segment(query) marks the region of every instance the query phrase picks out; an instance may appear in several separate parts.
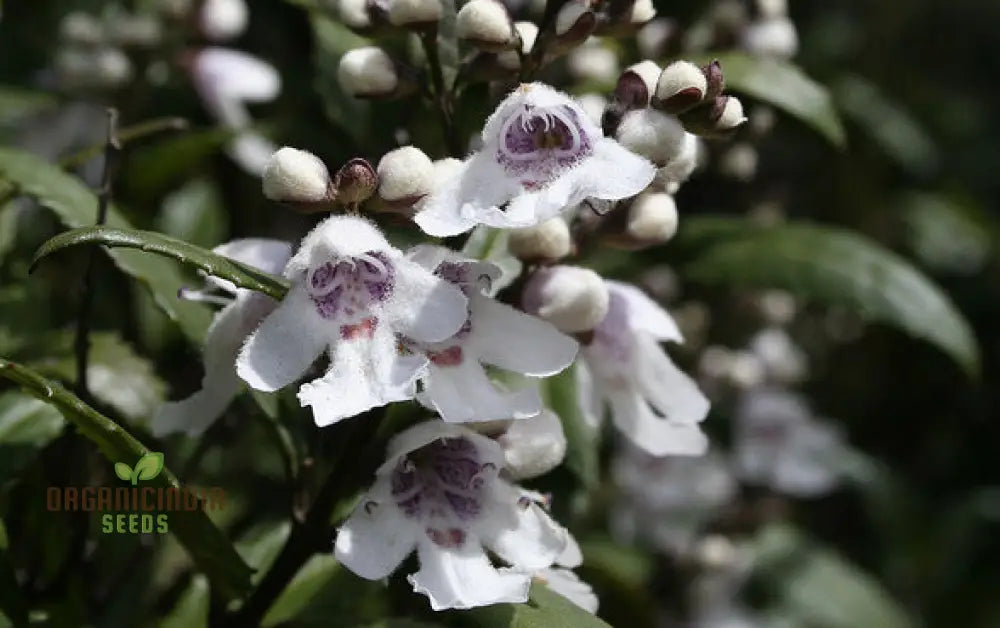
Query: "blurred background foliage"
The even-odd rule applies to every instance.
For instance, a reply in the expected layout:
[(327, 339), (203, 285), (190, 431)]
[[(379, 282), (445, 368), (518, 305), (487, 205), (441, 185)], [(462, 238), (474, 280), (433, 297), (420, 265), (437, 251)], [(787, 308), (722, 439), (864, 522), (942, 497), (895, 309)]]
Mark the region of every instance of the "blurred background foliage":
[[(700, 172), (678, 193), (682, 229), (675, 243), (638, 253), (603, 253), (592, 262), (616, 276), (634, 278), (654, 264), (671, 263), (680, 273), (685, 301), (699, 301), (711, 314), (708, 342), (741, 347), (761, 322), (749, 302), (755, 286), (817, 289), (808, 275), (777, 279), (788, 263), (772, 256), (736, 258), (736, 269), (697, 263), (710, 217), (758, 215), (777, 202), (788, 218), (840, 227), (884, 244), (934, 279), (970, 323), (982, 357), (979, 370), (899, 331), (900, 325), (860, 324), (856, 310), (813, 300), (794, 324), (813, 370), (804, 391), (818, 412), (841, 419), (857, 458), (845, 462), (847, 482), (824, 498), (775, 503), (749, 491), (745, 502), (781, 509), (780, 524), (765, 514), (722, 521), (721, 531), (746, 538), (757, 560), (745, 597), (777, 626), (1000, 626), (1000, 476), (996, 463), (1000, 432), (1000, 272), (996, 148), (1000, 143), (997, 37), (1000, 4), (985, 1), (793, 0), (789, 9), (803, 43), (795, 64), (826, 89), (846, 132), (841, 148), (795, 116), (779, 113), (774, 130), (757, 143), (759, 166), (751, 181), (734, 180), (714, 165)], [(134, 226), (163, 232), (206, 247), (240, 236), (299, 237), (314, 219), (279, 210), (262, 196), (258, 179), (242, 171), (219, 150), (230, 136), (208, 117), (184, 74), (139, 55), (136, 76), (155, 76), (88, 99), (46, 88), (61, 18), (72, 8), (99, 12), (109, 4), (98, 0), (5, 0), (0, 30), (0, 145), (23, 146), (50, 161), (67, 160), (103, 142), (105, 104), (119, 108), (122, 128), (165, 116), (187, 119), (190, 129), (156, 133), (127, 144), (114, 188), (117, 208)], [(99, 534), (83, 514), (44, 512), (43, 488), (110, 476), (110, 468), (69, 433), (57, 411), (11, 390), (0, 393), (0, 547), (0, 606), (9, 617), (20, 609), (54, 625), (198, 625), (223, 607), (174, 540)], [(362, 40), (329, 18), (303, 9), (306, 1), (253, 0), (249, 29), (234, 45), (265, 58), (279, 68), (284, 86), (277, 101), (253, 107), (260, 129), (277, 142), (312, 151), (334, 166), (358, 155), (373, 161), (397, 144), (393, 131), (403, 126), (429, 155), (445, 153), (429, 110), (409, 103), (363, 103), (346, 97), (336, 82), (337, 58)], [(258, 569), (273, 559), (289, 529), (282, 515), (291, 497), (267, 404), (294, 405), (283, 395), (259, 405), (246, 395), (200, 443), (176, 437), (161, 444), (169, 466), (189, 483), (226, 486), (232, 504), (217, 518), (245, 560)], [(199, 382), (198, 350), (138, 284), (99, 257), (92, 375), (97, 405), (130, 422), (146, 417), (159, 402), (191, 392)], [(69, 252), (26, 274), (34, 250), (62, 228), (56, 215), (13, 199), (13, 189), (0, 187), (0, 355), (26, 363), (49, 376), (73, 381), (72, 335), (86, 250)], [(570, 500), (554, 505), (585, 546), (583, 577), (594, 585), (602, 601), (602, 617), (614, 625), (648, 625), (684, 603), (690, 565), (610, 540), (604, 484), (583, 506)], [(407, 616), (460, 625), (533, 624), (488, 612), (431, 614), (396, 580), (387, 592), (342, 570), (329, 555), (317, 555), (267, 615), (267, 624), (417, 626), (416, 621), (386, 623), (385, 616)], [(340, 428), (313, 443), (306, 426), (291, 425), (292, 447), (323, 466)], [(460, 123), (472, 135), (493, 105), (484, 87), (465, 95)], [(689, 26), (705, 13), (705, 2), (658, 2), (658, 12)], [(729, 85), (747, 101), (779, 99), (783, 83), (743, 85), (733, 76)], [(889, 306), (896, 321), (922, 318), (929, 303), (904, 296)], [(847, 274), (870, 272), (852, 243), (834, 251)], [(727, 405), (722, 403), (706, 424), (717, 441), (726, 443)], [(561, 469), (538, 484), (563, 495), (578, 481)], [(84, 179), (95, 184), (101, 159), (76, 158)], [(196, 285), (197, 276), (164, 260), (174, 283)], [(208, 310), (193, 304), (186, 315), (193, 327), (208, 324)], [(951, 322), (921, 321), (932, 336)], [(64, 224), (88, 224), (93, 217), (61, 218)], [(752, 269), (777, 267), (758, 282)], [(316, 478), (296, 479), (300, 490)]]

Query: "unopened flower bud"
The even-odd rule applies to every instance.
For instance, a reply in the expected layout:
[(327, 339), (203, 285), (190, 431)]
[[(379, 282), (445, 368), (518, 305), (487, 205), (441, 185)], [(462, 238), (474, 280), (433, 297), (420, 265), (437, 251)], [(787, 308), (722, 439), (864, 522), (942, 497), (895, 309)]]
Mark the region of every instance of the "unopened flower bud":
[(556, 35), (555, 40), (555, 47), (559, 50), (566, 50), (578, 45), (587, 39), (594, 30), (597, 24), (597, 18), (585, 0), (568, 0), (557, 13), (555, 28)]
[(787, 0), (757, 0), (757, 6), (759, 14), (764, 18), (772, 18), (783, 17), (787, 15)]
[(697, 136), (691, 133), (685, 132), (676, 153), (657, 173), (657, 182), (665, 189), (668, 194), (675, 194), (682, 183), (686, 181), (697, 167), (699, 156), (699, 140)]
[(676, 61), (665, 68), (658, 79), (653, 105), (668, 113), (677, 114), (689, 109), (703, 100), (708, 87), (706, 76), (699, 67), (692, 63), (685, 61)]
[(652, 0), (634, 0), (630, 13), (629, 19), (629, 23), (635, 25), (639, 25), (647, 23), (656, 16), (656, 10), (653, 4)]
[[(534, 23), (525, 21), (519, 21), (514, 24), (515, 31), (520, 41), (520, 45), (521, 55), (526, 55), (530, 53), (538, 34), (538, 28)], [(520, 67), (520, 56), (516, 51), (508, 50), (497, 55), (497, 62), (503, 68), (510, 71), (517, 71)]]
[(389, 20), (392, 25), (420, 29), (437, 24), (441, 17), (442, 9), (440, 0), (389, 0), (388, 7)]
[(567, 58), (567, 67), (570, 73), (579, 80), (587, 80), (602, 84), (610, 84), (616, 81), (620, 72), (618, 56), (614, 51), (607, 47), (597, 37), (592, 37), (581, 46), (573, 50)]
[(551, 261), (557, 260), (567, 256), (571, 252), (572, 242), (569, 228), (566, 222), (560, 217), (555, 217), (531, 227), (520, 229), (514, 229), (509, 232), (508, 248), (513, 255), (519, 259), (528, 262)]
[[(360, 31), (365, 31), (371, 28), (375, 25), (375, 20), (373, 19), (372, 10), (376, 5), (368, 0), (338, 0), (336, 7), (337, 13), (341, 22), (349, 28)], [(385, 18), (388, 19), (386, 14)]]
[(687, 130), (696, 134), (710, 137), (722, 135), (746, 122), (741, 103), (737, 98), (730, 96), (720, 96), (713, 100), (680, 114), (679, 118)]
[(273, 153), (265, 166), (262, 177), (262, 189), (265, 197), (275, 201), (297, 203), (319, 203), (329, 198), (330, 178), (326, 165), (315, 155), (309, 152), (285, 146)]
[(525, 287), (522, 302), (525, 311), (550, 322), (562, 331), (569, 333), (590, 331), (604, 319), (608, 312), (609, 294), (603, 278), (592, 270), (570, 266), (556, 266), (541, 269), (532, 274)]
[(659, 78), (662, 72), (660, 66), (648, 59), (628, 67), (622, 75), (633, 74), (640, 78), (646, 91), (646, 96), (644, 106), (648, 105), (653, 95), (655, 94)]
[(724, 90), (725, 84), (724, 75), (721, 64), (718, 60), (712, 60), (709, 64), (701, 69), (706, 78), (706, 92), (704, 98), (707, 100), (713, 99), (721, 95)]
[(480, 49), (492, 52), (499, 52), (512, 47), (516, 44), (516, 34), (506, 7), (497, 0), (472, 0), (463, 6), (458, 12), (456, 18), (456, 31), (458, 39), (466, 41)]
[(429, 157), (418, 148), (411, 146), (404, 146), (385, 154), (379, 162), (377, 168), (379, 182), (378, 193), (381, 198), (393, 205), (411, 205), (432, 191), (434, 183), (434, 167)]
[(552, 410), (545, 409), (536, 417), (511, 421), (505, 432), (496, 438), (504, 453), (506, 471), (513, 480), (521, 480), (543, 475), (560, 464), (565, 456), (567, 443), (559, 417)]
[(378, 187), (378, 177), (375, 170), (368, 161), (362, 158), (352, 158), (339, 169), (334, 178), (334, 187), (337, 202), (349, 207), (355, 207), (372, 196)]
[(727, 131), (735, 128), (745, 123), (747, 119), (744, 114), (742, 103), (738, 98), (731, 96), (723, 96), (724, 102), (722, 108), (721, 114), (718, 118), (716, 124), (717, 129), (723, 131)]
[(128, 56), (118, 48), (105, 48), (96, 52), (94, 58), (96, 77), (100, 85), (110, 87), (118, 86), (130, 80), (133, 75), (133, 66)]
[(740, 43), (745, 50), (755, 55), (782, 58), (791, 58), (798, 52), (798, 36), (793, 22), (785, 16), (762, 20), (752, 23), (746, 27), (742, 34)]
[(104, 29), (100, 21), (91, 14), (80, 11), (72, 11), (64, 16), (59, 25), (60, 37), (68, 43), (92, 46), (103, 42), (105, 36)]
[(652, 109), (639, 109), (629, 112), (622, 118), (615, 133), (616, 140), (627, 149), (648, 159), (658, 166), (663, 166), (676, 156), (680, 149), (685, 134), (684, 127), (673, 117)]
[(238, 36), (246, 29), (249, 19), (248, 8), (243, 0), (204, 0), (199, 17), (199, 27), (206, 38), (215, 41), (229, 40)]
[(646, 243), (663, 243), (668, 241), (675, 235), (678, 224), (678, 213), (675, 201), (671, 195), (661, 192), (644, 192), (634, 199), (629, 209), (626, 230), (627, 234), (638, 241)]
[(341, 57), (338, 69), (338, 79), (342, 88), (353, 96), (363, 98), (375, 98), (391, 96), (396, 93), (399, 87), (399, 79), (394, 62), (385, 51), (377, 47), (363, 47), (348, 51)]

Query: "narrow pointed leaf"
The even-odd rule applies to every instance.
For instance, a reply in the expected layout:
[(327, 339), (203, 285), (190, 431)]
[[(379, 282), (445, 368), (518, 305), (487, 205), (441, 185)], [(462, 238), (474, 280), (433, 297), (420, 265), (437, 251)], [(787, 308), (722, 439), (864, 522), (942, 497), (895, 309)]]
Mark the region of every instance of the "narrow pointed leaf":
[(237, 286), (263, 293), (277, 300), (282, 300), (288, 285), (286, 281), (252, 267), (175, 238), (154, 232), (101, 226), (93, 226), (70, 230), (53, 237), (40, 247), (33, 261), (33, 266), (46, 256), (62, 249), (83, 244), (99, 244), (114, 247), (134, 248), (172, 258), (199, 269), (210, 275), (230, 281)]
[(888, 324), (935, 345), (953, 359), (971, 376), (976, 377), (979, 371), (979, 348), (968, 323), (943, 291), (905, 259), (859, 234), (837, 228), (804, 224), (792, 224), (762, 229), (739, 219), (732, 220), (743, 227), (713, 240), (686, 267), (686, 275), (703, 283), (754, 288), (781, 288), (819, 302), (846, 306), (867, 319)]
[[(68, 421), (74, 424), (82, 435), (94, 443), (108, 460), (113, 463), (125, 460), (138, 460), (151, 453), (146, 447), (113, 421), (95, 410), (60, 385), (20, 365), (0, 358), (0, 377), (21, 385), (27, 392), (56, 407)], [(186, 549), (197, 566), (213, 583), (214, 587), (224, 596), (231, 599), (245, 594), (250, 588), (251, 569), (241, 558), (223, 532), (213, 524), (202, 510), (192, 511), (172, 511), (168, 513), (170, 530)], [(166, 488), (181, 488), (178, 479), (165, 467), (162, 472), (150, 480), (150, 486)]]
[[(96, 195), (83, 182), (33, 154), (18, 149), (0, 148), (0, 180), (14, 185), (20, 194), (35, 198), (40, 204), (52, 210), (64, 225), (73, 228), (91, 225), (95, 222), (98, 204)], [(109, 254), (118, 268), (140, 282), (148, 290), (154, 301), (179, 327), (188, 339), (196, 343), (201, 342), (211, 320), (211, 312), (201, 304), (180, 300), (176, 294), (187, 283), (176, 267), (168, 261), (129, 250), (110, 250)], [(132, 226), (113, 205), (108, 212), (108, 226), (128, 229)]]
[(744, 94), (770, 104), (799, 119), (824, 136), (830, 143), (839, 148), (843, 148), (846, 141), (844, 128), (827, 89), (806, 75), (800, 68), (789, 62), (776, 59), (755, 57), (744, 53), (723, 53), (705, 56), (705, 60), (718, 59), (722, 65), (728, 91)]

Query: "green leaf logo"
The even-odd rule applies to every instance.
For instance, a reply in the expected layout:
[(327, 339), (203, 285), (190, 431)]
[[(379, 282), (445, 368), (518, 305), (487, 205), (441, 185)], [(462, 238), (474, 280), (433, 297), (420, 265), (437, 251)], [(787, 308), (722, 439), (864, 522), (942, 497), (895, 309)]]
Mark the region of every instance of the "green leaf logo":
[(140, 458), (137, 462), (134, 468), (130, 468), (127, 464), (119, 462), (115, 464), (115, 472), (118, 477), (125, 481), (130, 481), (132, 485), (136, 485), (139, 480), (151, 480), (158, 476), (161, 472), (164, 466), (164, 457), (162, 453), (158, 452), (149, 452)]

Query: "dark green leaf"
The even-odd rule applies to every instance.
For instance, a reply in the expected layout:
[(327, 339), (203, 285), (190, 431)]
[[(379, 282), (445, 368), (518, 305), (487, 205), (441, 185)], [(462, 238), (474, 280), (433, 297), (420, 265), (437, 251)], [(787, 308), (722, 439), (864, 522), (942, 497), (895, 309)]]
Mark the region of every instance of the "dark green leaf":
[(228, 218), (223, 208), (221, 196), (217, 186), (209, 180), (199, 178), (189, 182), (166, 197), (156, 222), (156, 229), (165, 234), (199, 246), (210, 247), (224, 240), (228, 233)]
[(133, 470), (133, 476), (134, 480), (151, 480), (158, 476), (164, 468), (164, 455), (159, 452), (150, 452), (140, 457)]
[(735, 218), (734, 223), (744, 226), (731, 237), (718, 239), (686, 266), (687, 276), (704, 283), (755, 288), (782, 288), (823, 303), (845, 305), (868, 319), (892, 325), (933, 344), (948, 354), (973, 377), (979, 373), (979, 349), (968, 323), (944, 293), (929, 279), (902, 258), (861, 235), (838, 228), (801, 224), (791, 224), (768, 228), (757, 227)]
[(909, 247), (924, 264), (937, 271), (967, 274), (975, 272), (982, 268), (988, 259), (996, 236), (1000, 234), (992, 215), (973, 205), (954, 200), (945, 196), (925, 193), (907, 193), (900, 199), (899, 206), (901, 217), (906, 226), (905, 234)]
[(569, 368), (554, 376), (542, 380), (541, 391), (547, 406), (555, 412), (560, 418), (567, 441), (566, 465), (586, 487), (594, 487), (599, 480), (599, 463), (598, 458), (599, 432), (587, 423), (580, 410), (574, 364)]
[(203, 628), (208, 626), (209, 600), (209, 582), (202, 574), (195, 574), (191, 581), (169, 613), (158, 623), (159, 628)]
[(64, 423), (61, 415), (52, 407), (30, 396), (14, 391), (8, 391), (0, 394), (0, 485), (17, 474), (34, 459), (40, 450), (59, 434)]
[(43, 258), (61, 249), (82, 244), (100, 244), (112, 247), (134, 248), (172, 258), (199, 269), (210, 275), (230, 281), (237, 286), (260, 292), (280, 301), (288, 290), (288, 283), (284, 280), (250, 266), (180, 240), (154, 232), (101, 226), (94, 226), (75, 229), (59, 234), (43, 244), (37, 252), (33, 261), (34, 266)]
[(463, 611), (462, 618), (467, 619), (470, 624), (484, 628), (587, 628), (608, 627), (607, 623), (583, 610), (565, 598), (552, 591), (543, 585), (536, 583), (532, 585), (529, 602), (525, 604), (500, 604)]
[(811, 543), (794, 529), (781, 525), (773, 525), (763, 529), (751, 543), (757, 571), (777, 594), (781, 611), (798, 625), (825, 628), (907, 628), (914, 625), (899, 604), (881, 587), (876, 579), (845, 561), (831, 551)]
[(845, 145), (845, 132), (828, 91), (806, 75), (796, 65), (777, 59), (756, 57), (743, 53), (735, 52), (707, 55), (705, 59), (718, 59), (722, 65), (728, 90), (748, 95), (772, 105), (799, 119), (812, 127), (838, 148)]
[[(95, 443), (104, 456), (113, 463), (124, 460), (137, 460), (150, 453), (148, 449), (118, 425), (86, 404), (73, 394), (58, 384), (22, 366), (0, 359), (0, 376), (21, 385), (27, 392), (54, 406), (89, 440)], [(169, 529), (187, 550), (200, 570), (206, 574), (220, 594), (228, 598), (238, 597), (249, 591), (251, 571), (222, 532), (214, 526), (201, 509), (192, 512), (174, 511), (169, 513)], [(150, 481), (152, 485), (167, 488), (180, 488), (179, 480), (165, 467), (162, 472)]]
[(28, 624), (28, 608), (22, 596), (17, 581), (13, 565), (8, 552), (9, 544), (5, 524), (0, 519), (0, 612), (0, 622), (5, 614), (15, 625), (23, 626)]
[(126, 464), (121, 462), (117, 462), (114, 466), (115, 473), (118, 478), (122, 480), (131, 482), (132, 476), (133, 475), (131, 467)]
[(129, 185), (129, 189), (147, 195), (155, 195), (188, 177), (190, 173), (197, 172), (208, 158), (222, 149), (232, 138), (235, 131), (225, 128), (209, 128), (190, 131), (176, 137), (168, 138), (137, 150), (130, 154), (122, 180)]
[[(21, 193), (34, 197), (43, 205), (51, 209), (67, 227), (76, 228), (93, 224), (96, 218), (97, 198), (81, 181), (30, 153), (10, 148), (0, 148), (0, 179), (15, 184)], [(203, 305), (179, 299), (176, 293), (186, 283), (175, 266), (166, 261), (134, 251), (111, 251), (110, 255), (120, 269), (138, 280), (147, 288), (157, 305), (174, 320), (189, 339), (200, 344), (211, 319), (211, 314)], [(112, 206), (108, 215), (108, 226), (129, 229), (132, 225)]]

